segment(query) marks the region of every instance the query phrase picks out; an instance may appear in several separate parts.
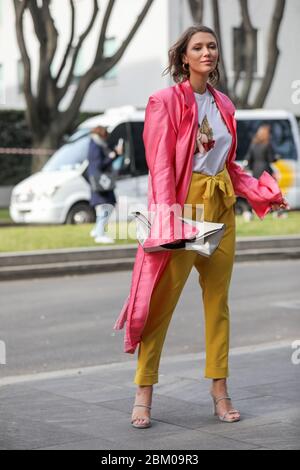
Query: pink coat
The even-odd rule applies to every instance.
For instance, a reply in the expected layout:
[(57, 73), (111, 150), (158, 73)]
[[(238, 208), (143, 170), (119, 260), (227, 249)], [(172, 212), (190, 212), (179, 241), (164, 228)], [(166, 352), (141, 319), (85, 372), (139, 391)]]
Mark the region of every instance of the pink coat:
[[(170, 212), (165, 208), (177, 203), (182, 209), (186, 199), (192, 175), (192, 166), (194, 149), (198, 124), (198, 111), (196, 101), (189, 80), (158, 91), (150, 96), (146, 110), (143, 135), (147, 164), (149, 169), (148, 186), (148, 210), (152, 210), (152, 204), (158, 203), (163, 206), (159, 215), (155, 213), (148, 246), (154, 246), (184, 238), (193, 238), (196, 229), (180, 221), (175, 214), (171, 219)], [(124, 341), (124, 352), (133, 354), (141, 339), (142, 332), (147, 319), (152, 292), (160, 278), (168, 262), (171, 251), (145, 253), (143, 249), (139, 244), (137, 251), (132, 276), (130, 293), (114, 326), (115, 330), (122, 329), (126, 321)], [(232, 136), (232, 144), (228, 155), (226, 164), (237, 196), (245, 197), (261, 220), (269, 211), (273, 202), (278, 203), (282, 201), (282, 194), (274, 178), (265, 171), (259, 179), (249, 176), (235, 161), (237, 143), (236, 132), (236, 122), (234, 117), (235, 107), (228, 97), (211, 86), (207, 85)], [(159, 236), (158, 222), (171, 226), (167, 237)], [(152, 238), (152, 229), (156, 236)]]

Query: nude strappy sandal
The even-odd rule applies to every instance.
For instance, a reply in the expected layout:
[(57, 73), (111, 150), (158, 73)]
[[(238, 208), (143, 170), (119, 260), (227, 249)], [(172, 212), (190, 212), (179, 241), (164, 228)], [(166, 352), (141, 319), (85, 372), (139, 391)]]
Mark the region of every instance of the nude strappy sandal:
[(230, 400), (232, 399), (228, 396), (223, 396), (216, 398), (215, 398), (212, 393), (211, 396), (213, 400), (213, 409), (214, 415), (218, 417), (220, 421), (228, 423), (231, 423), (240, 421), (240, 416), (237, 418), (230, 418), (231, 415), (236, 414), (240, 414), (239, 410), (232, 409), (226, 412), (222, 415), (217, 414), (217, 407), (218, 403), (222, 400)]
[[(138, 417), (131, 420), (131, 423), (133, 427), (142, 429), (151, 427), (152, 426), (151, 419), (149, 418), (138, 418)], [(136, 421), (139, 419), (149, 419), (149, 421), (143, 424), (135, 424), (135, 420)], [(151, 406), (143, 405), (140, 405), (138, 404), (133, 406), (134, 407), (142, 407), (147, 408), (150, 410), (151, 410)]]

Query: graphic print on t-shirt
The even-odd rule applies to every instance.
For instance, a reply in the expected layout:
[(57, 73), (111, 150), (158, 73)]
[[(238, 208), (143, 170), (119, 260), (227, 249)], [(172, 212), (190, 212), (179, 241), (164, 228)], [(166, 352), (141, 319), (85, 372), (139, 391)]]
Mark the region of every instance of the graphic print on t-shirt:
[(214, 135), (213, 134), (213, 130), (209, 123), (206, 113), (202, 121), (201, 126), (199, 123), (197, 133), (196, 142), (195, 153), (199, 152), (200, 154), (204, 155), (215, 146), (215, 140), (213, 140)]

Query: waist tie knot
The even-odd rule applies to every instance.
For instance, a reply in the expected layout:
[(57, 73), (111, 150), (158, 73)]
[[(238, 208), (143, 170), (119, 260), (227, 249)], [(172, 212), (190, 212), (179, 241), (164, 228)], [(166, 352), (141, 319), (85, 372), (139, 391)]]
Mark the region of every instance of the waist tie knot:
[(231, 207), (236, 201), (236, 197), (234, 191), (234, 190), (230, 176), (226, 168), (215, 175), (206, 175), (205, 180), (206, 185), (205, 190), (203, 195), (203, 199), (208, 199), (212, 197), (216, 189), (218, 186), (223, 193), (224, 203), (227, 208)]

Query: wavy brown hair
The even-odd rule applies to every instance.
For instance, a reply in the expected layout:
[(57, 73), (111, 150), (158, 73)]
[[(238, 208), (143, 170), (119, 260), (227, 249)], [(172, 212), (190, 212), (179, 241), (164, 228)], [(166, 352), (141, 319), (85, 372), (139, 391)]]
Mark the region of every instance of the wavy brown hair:
[[(191, 38), (195, 33), (200, 32), (209, 33), (213, 35), (216, 41), (218, 49), (219, 51), (219, 42), (216, 34), (211, 28), (201, 25), (196, 25), (190, 27), (186, 30), (184, 32), (173, 46), (172, 45), (168, 52), (169, 63), (168, 67), (163, 71), (163, 76), (169, 72), (175, 82), (179, 83), (189, 78), (190, 74), (189, 69), (186, 69), (183, 64), (182, 57), (186, 52), (188, 44)], [(209, 82), (213, 87), (217, 84), (220, 78), (220, 75), (218, 67), (219, 61), (219, 56), (217, 65), (214, 71), (209, 74)]]

